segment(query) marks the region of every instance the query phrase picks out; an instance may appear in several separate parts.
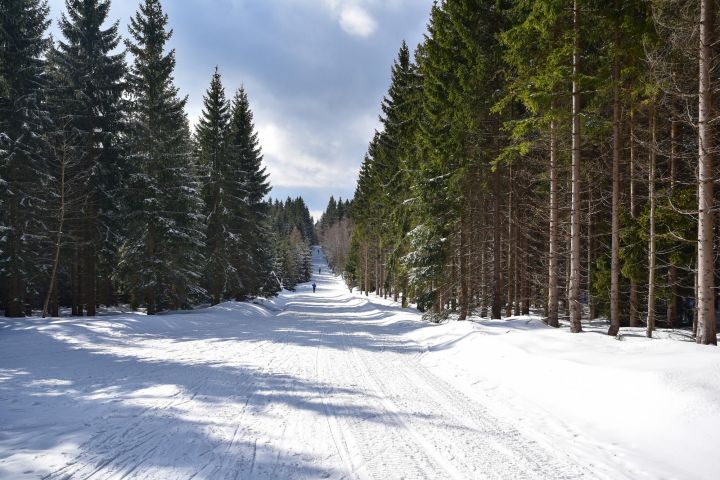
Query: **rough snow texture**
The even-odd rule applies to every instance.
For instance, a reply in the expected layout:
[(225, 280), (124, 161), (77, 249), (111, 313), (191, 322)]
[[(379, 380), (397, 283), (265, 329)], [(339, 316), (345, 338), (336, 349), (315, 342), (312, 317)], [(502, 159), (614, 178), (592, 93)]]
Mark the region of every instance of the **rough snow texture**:
[[(712, 450), (720, 443), (720, 359), (716, 349), (683, 342), (628, 336), (623, 342), (595, 333), (576, 335), (546, 327), (530, 318), (485, 323), (453, 322), (435, 327), (421, 322), (417, 313), (380, 299), (350, 294), (338, 278), (316, 274), (317, 294), (307, 285), (262, 304), (227, 303), (200, 311), (150, 317), (137, 314), (109, 314), (96, 319), (73, 318), (0, 322), (0, 478), (111, 479), (376, 478), (569, 479), (718, 478), (717, 459)], [(314, 271), (324, 263), (316, 254)]]

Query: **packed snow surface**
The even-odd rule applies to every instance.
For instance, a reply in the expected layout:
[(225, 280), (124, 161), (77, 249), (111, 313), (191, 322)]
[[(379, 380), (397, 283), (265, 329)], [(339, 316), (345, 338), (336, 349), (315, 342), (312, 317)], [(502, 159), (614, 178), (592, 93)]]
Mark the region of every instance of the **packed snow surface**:
[[(593, 331), (577, 335), (549, 328), (531, 317), (491, 322), (450, 322), (439, 326), (422, 322), (417, 312), (379, 298), (351, 294), (336, 276), (316, 274), (317, 293), (307, 284), (272, 301), (224, 304), (191, 312), (152, 316), (116, 313), (95, 318), (29, 319), (0, 322), (0, 478), (5, 479), (276, 479), (333, 478), (536, 479), (703, 479), (720, 478), (720, 462), (715, 452), (720, 442), (720, 357), (718, 350), (675, 339), (645, 339), (631, 331), (622, 342)], [(326, 265), (315, 249), (315, 271)]]

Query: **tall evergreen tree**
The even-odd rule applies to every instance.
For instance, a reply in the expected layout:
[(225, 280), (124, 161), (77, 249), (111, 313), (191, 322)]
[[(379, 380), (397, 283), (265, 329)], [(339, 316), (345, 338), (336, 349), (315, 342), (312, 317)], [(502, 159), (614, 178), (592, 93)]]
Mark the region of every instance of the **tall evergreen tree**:
[(547, 324), (558, 328), (559, 278), (560, 249), (559, 236), (559, 213), (560, 207), (559, 182), (560, 158), (558, 149), (559, 125), (564, 121), (561, 91), (568, 89), (567, 82), (569, 58), (567, 32), (568, 10), (563, 0), (522, 0), (515, 3), (510, 11), (513, 24), (501, 36), (504, 47), (504, 56), (512, 71), (506, 90), (509, 98), (521, 104), (527, 113), (524, 118), (513, 118), (508, 122), (512, 129), (512, 141), (509, 148), (518, 151), (529, 151), (533, 148), (545, 149), (548, 162), (549, 194), (548, 276)]
[(238, 201), (238, 189), (237, 180), (230, 176), (229, 162), (230, 106), (225, 96), (225, 92), (218, 69), (216, 68), (208, 90), (204, 98), (204, 108), (196, 130), (196, 139), (199, 150), (199, 161), (203, 179), (203, 196), (207, 221), (207, 237), (205, 283), (213, 304), (217, 304), (230, 292), (238, 291), (239, 279), (235, 259), (235, 253), (239, 247), (239, 240), (233, 229), (233, 202)]
[(237, 206), (233, 216), (233, 230), (237, 233), (239, 248), (235, 253), (235, 262), (239, 277), (238, 289), (234, 294), (239, 299), (261, 293), (261, 287), (265, 284), (272, 269), (272, 252), (270, 246), (269, 218), (265, 198), (271, 189), (267, 180), (268, 176), (262, 164), (262, 155), (257, 133), (253, 121), (253, 115), (246, 92), (242, 87), (235, 95), (232, 105), (228, 146), (229, 175), (232, 181), (228, 186), (235, 191), (233, 200)]
[[(82, 199), (69, 227), (75, 242), (70, 254), (73, 314), (81, 315), (84, 309), (89, 317), (94, 315), (99, 301), (112, 302), (110, 278), (115, 265), (117, 248), (123, 234), (117, 213), (120, 202), (124, 167), (121, 143), (125, 129), (125, 103), (123, 97), (125, 89), (125, 73), (124, 52), (115, 52), (120, 42), (117, 22), (104, 29), (110, 7), (110, 0), (66, 0), (66, 10), (59, 22), (63, 38), (51, 53), (53, 82), (56, 88), (52, 98), (56, 127), (64, 130), (65, 138), (71, 138), (80, 157), (78, 168), (69, 174), (71, 179), (83, 185), (78, 194)], [(101, 299), (98, 291), (104, 292)]]
[(32, 284), (39, 281), (39, 255), (44, 247), (41, 236), (47, 226), (42, 224), (43, 188), (48, 182), (45, 160), (47, 152), (44, 133), (48, 126), (48, 118), (43, 105), (42, 93), (46, 84), (44, 76), (44, 57), (49, 44), (46, 38), (48, 7), (44, 0), (0, 0), (0, 302), (4, 307), (6, 317), (17, 317), (25, 314), (27, 296)]
[(128, 234), (120, 249), (119, 275), (124, 291), (130, 294), (134, 304), (144, 303), (150, 315), (163, 308), (179, 308), (188, 304), (203, 294), (200, 278), (203, 265), (204, 225), (202, 214), (202, 202), (193, 167), (187, 118), (185, 112), (186, 98), (179, 98), (178, 90), (173, 84), (173, 73), (176, 63), (174, 50), (165, 53), (165, 47), (173, 32), (167, 30), (168, 16), (164, 14), (159, 0), (145, 0), (131, 21), (129, 30), (135, 42), (125, 42), (134, 59), (129, 76), (131, 99), (131, 114), (129, 146), (130, 176), (125, 194), (124, 213)]

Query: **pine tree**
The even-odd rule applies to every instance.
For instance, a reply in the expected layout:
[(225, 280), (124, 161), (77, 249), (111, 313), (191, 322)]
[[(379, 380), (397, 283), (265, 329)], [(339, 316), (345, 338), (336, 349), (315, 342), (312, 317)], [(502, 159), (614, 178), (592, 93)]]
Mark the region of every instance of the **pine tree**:
[(33, 285), (47, 280), (40, 276), (40, 254), (46, 245), (41, 236), (48, 225), (41, 224), (45, 198), (43, 192), (49, 181), (45, 160), (48, 151), (44, 135), (48, 125), (48, 118), (43, 105), (43, 90), (46, 84), (44, 76), (44, 57), (49, 44), (44, 35), (49, 23), (47, 19), (48, 9), (46, 2), (38, 0), (0, 0), (0, 301), (4, 306), (6, 317), (24, 316), (29, 292)]
[(239, 285), (235, 296), (239, 299), (262, 293), (262, 288), (272, 270), (272, 252), (270, 248), (270, 236), (267, 207), (264, 199), (271, 189), (267, 180), (268, 176), (262, 164), (263, 159), (257, 133), (253, 123), (253, 115), (246, 92), (242, 87), (235, 95), (232, 105), (228, 146), (229, 174), (232, 181), (228, 187), (234, 190), (233, 201), (236, 206), (233, 216), (233, 229), (237, 235), (237, 241), (240, 247), (235, 253), (235, 263), (239, 278)]
[(237, 246), (229, 225), (232, 220), (230, 207), (226, 192), (228, 156), (228, 140), (230, 121), (230, 106), (227, 100), (218, 69), (216, 68), (206, 94), (203, 100), (204, 108), (195, 133), (199, 150), (199, 159), (203, 180), (203, 199), (205, 203), (205, 215), (207, 219), (207, 246), (206, 250), (207, 264), (205, 270), (205, 284), (213, 304), (217, 304), (225, 297), (226, 293), (236, 289), (238, 284), (238, 276), (233, 259), (234, 252)]
[(566, 4), (561, 0), (525, 0), (516, 2), (510, 12), (513, 22), (512, 26), (502, 34), (505, 60), (513, 70), (508, 83), (506, 101), (510, 100), (521, 103), (527, 113), (524, 117), (510, 119), (509, 125), (512, 129), (510, 149), (521, 152), (533, 149), (543, 149), (548, 160), (549, 180), (548, 184), (549, 198), (548, 247), (547, 322), (550, 326), (558, 327), (559, 277), (559, 211), (560, 207), (559, 182), (560, 158), (558, 149), (559, 125), (564, 120), (560, 93), (567, 88), (566, 76), (568, 69), (567, 40), (564, 35), (568, 24)]
[[(310, 245), (317, 236), (315, 232), (307, 206), (301, 196), (294, 199), (288, 197), (285, 202), (277, 200), (271, 203), (270, 213), (273, 232), (274, 268), (272, 277), (277, 277), (284, 288), (291, 290), (299, 283), (308, 281), (311, 277), (311, 266), (312, 258)], [(268, 294), (276, 293), (271, 290)], [(269, 282), (271, 287), (273, 282)]]
[[(423, 300), (424, 307), (433, 306), (435, 313), (439, 313), (442, 303), (442, 293), (447, 285), (442, 277), (450, 252), (448, 241), (462, 198), (451, 190), (453, 186), (451, 177), (458, 172), (457, 137), (452, 129), (456, 124), (452, 121), (451, 92), (456, 85), (457, 78), (453, 69), (447, 67), (457, 64), (458, 52), (458, 38), (452, 28), (452, 22), (444, 3), (432, 6), (427, 35), (417, 54), (418, 72), (422, 79), (422, 103), (423, 113), (418, 126), (418, 148), (416, 162), (418, 173), (415, 193), (417, 197), (414, 213), (417, 220), (408, 234), (409, 250), (405, 257), (411, 286)], [(427, 242), (429, 248), (417, 248)]]
[(110, 303), (110, 277), (116, 261), (117, 247), (124, 235), (117, 213), (120, 200), (124, 167), (121, 141), (125, 127), (124, 80), (125, 74), (124, 53), (115, 53), (120, 41), (117, 22), (104, 29), (110, 7), (109, 0), (66, 0), (67, 11), (60, 18), (60, 28), (63, 38), (51, 53), (53, 82), (57, 87), (52, 99), (57, 127), (64, 129), (65, 138), (72, 138), (80, 158), (79, 167), (69, 174), (71, 181), (84, 186), (78, 194), (82, 199), (70, 228), (75, 243), (71, 261), (73, 300), (73, 314), (82, 315), (84, 308), (89, 316), (95, 315), (100, 289), (104, 294), (102, 300)]
[(166, 43), (173, 33), (166, 29), (168, 18), (163, 12), (159, 0), (145, 0), (131, 21), (129, 29), (135, 43), (125, 42), (134, 59), (130, 73), (131, 117), (129, 149), (130, 177), (125, 194), (125, 217), (128, 234), (120, 249), (119, 277), (134, 304), (146, 304), (148, 315), (164, 308), (178, 308), (189, 305), (204, 293), (199, 281), (203, 265), (204, 227), (200, 194), (194, 175), (187, 118), (185, 112), (186, 98), (179, 98), (177, 89), (173, 84), (173, 72), (176, 64), (174, 51), (164, 52)]

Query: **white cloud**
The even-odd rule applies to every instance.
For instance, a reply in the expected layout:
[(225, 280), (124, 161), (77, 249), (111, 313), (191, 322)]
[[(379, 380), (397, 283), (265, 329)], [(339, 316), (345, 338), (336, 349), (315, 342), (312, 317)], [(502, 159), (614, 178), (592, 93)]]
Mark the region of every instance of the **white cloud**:
[(310, 214), (313, 218), (315, 221), (319, 221), (321, 217), (324, 212), (323, 210), (310, 210)]
[(342, 29), (347, 33), (354, 36), (367, 37), (374, 33), (377, 28), (377, 22), (364, 6), (360, 4), (373, 4), (375, 0), (324, 0), (324, 4), (337, 19)]
[(350, 6), (343, 7), (340, 13), (339, 21), (342, 28), (349, 34), (364, 37), (366, 37), (374, 33), (377, 28), (377, 22), (361, 7), (354, 5), (348, 5)]
[(284, 128), (276, 123), (270, 122), (257, 125), (257, 129), (261, 144), (265, 161), (270, 177), (270, 182), (273, 186), (322, 188), (337, 187), (352, 187), (356, 179), (357, 173), (354, 169), (349, 169), (340, 162), (334, 162), (324, 161), (303, 150), (303, 146), (308, 146), (308, 138), (295, 138), (300, 135), (305, 136)]

